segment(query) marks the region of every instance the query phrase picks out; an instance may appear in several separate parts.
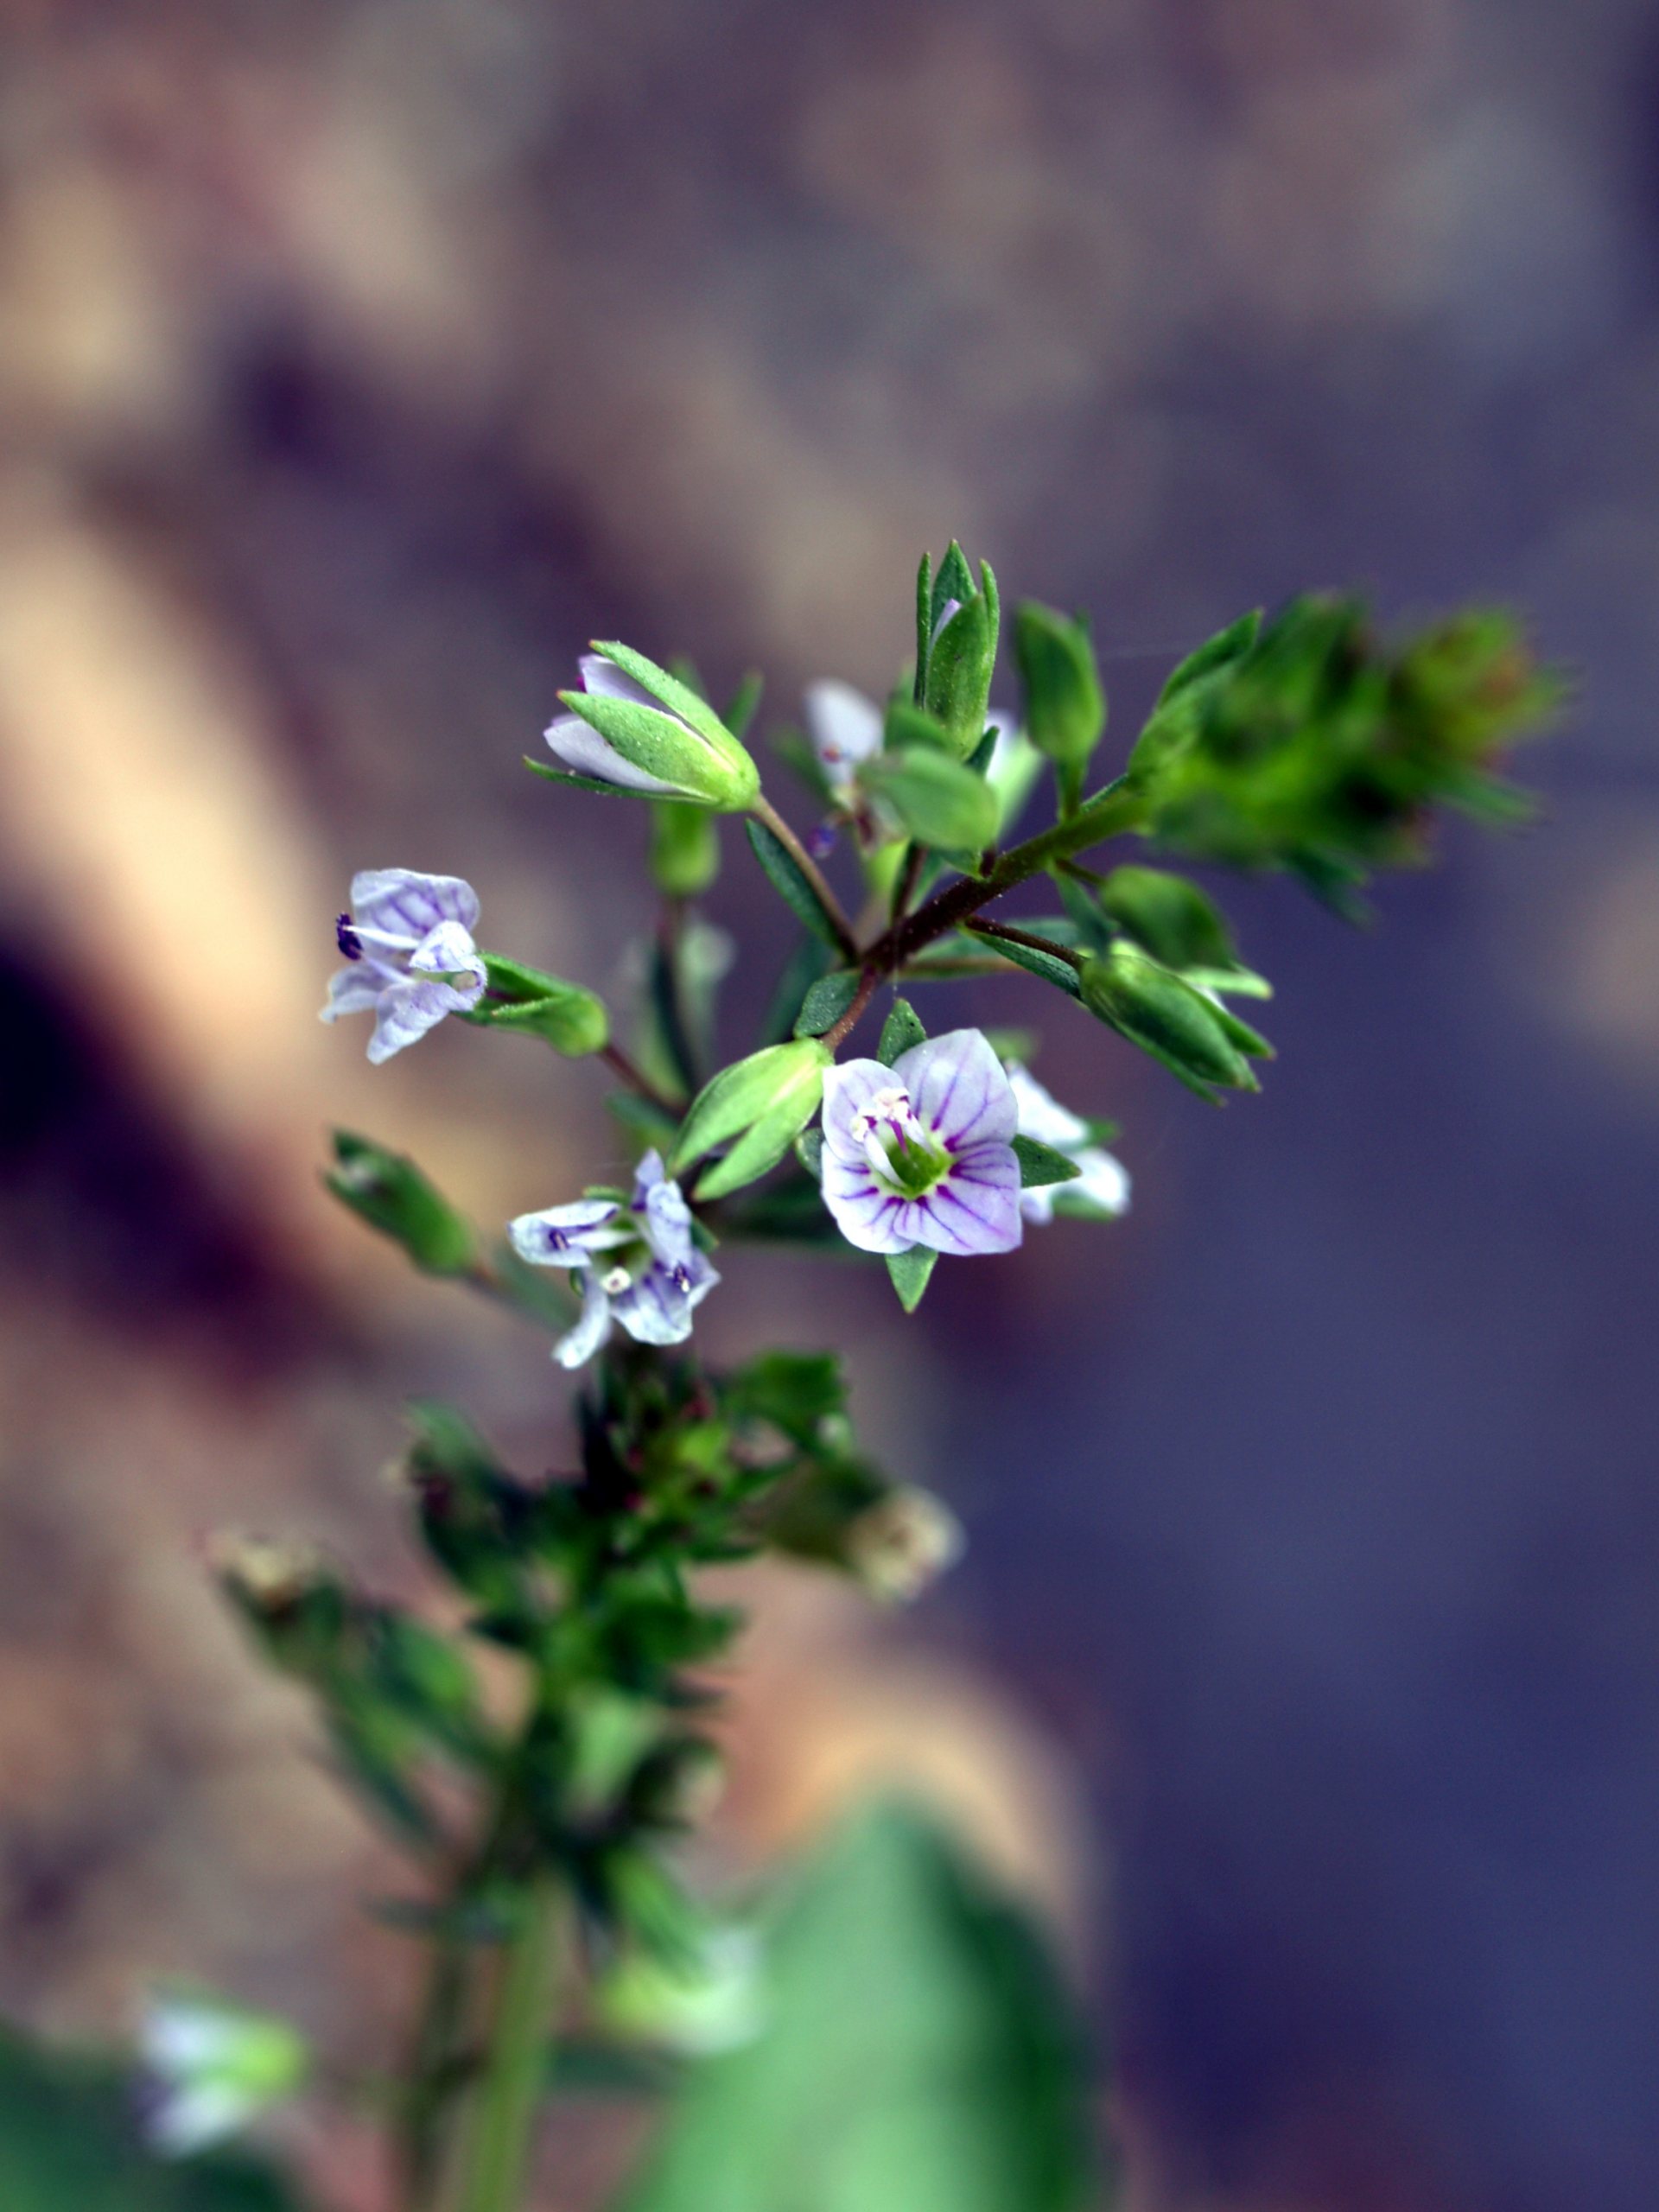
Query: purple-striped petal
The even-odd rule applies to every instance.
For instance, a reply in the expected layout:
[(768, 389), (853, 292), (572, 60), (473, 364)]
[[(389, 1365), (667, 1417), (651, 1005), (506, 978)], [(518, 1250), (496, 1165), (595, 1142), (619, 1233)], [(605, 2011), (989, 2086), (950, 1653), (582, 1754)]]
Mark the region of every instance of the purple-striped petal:
[(857, 1249), (877, 1253), (897, 1253), (906, 1249), (918, 1240), (914, 1234), (905, 1232), (904, 1221), (916, 1213), (915, 1203), (904, 1200), (882, 1189), (863, 1154), (855, 1159), (843, 1158), (826, 1147), (822, 1167), (822, 1190), (824, 1201), (843, 1236)]
[(353, 918), (363, 928), (385, 931), (413, 947), (443, 921), (457, 922), (470, 933), (477, 925), (480, 905), (472, 886), (462, 879), (394, 868), (359, 872), (352, 880), (351, 901)]
[(626, 1240), (628, 1231), (615, 1227), (621, 1209), (616, 1202), (599, 1199), (585, 1199), (518, 1216), (508, 1224), (507, 1235), (518, 1256), (531, 1264), (585, 1268), (592, 1253), (606, 1250)]
[(963, 1028), (925, 1041), (900, 1056), (891, 1072), (907, 1090), (919, 1120), (954, 1154), (970, 1145), (993, 1140), (1007, 1145), (1019, 1128), (1018, 1105), (1006, 1071), (982, 1031)]
[(1010, 1251), (1020, 1243), (1023, 1234), (1019, 1162), (1010, 1146), (993, 1141), (971, 1147), (957, 1158), (944, 1178), (918, 1203), (925, 1217), (918, 1228), (916, 1241), (960, 1257)]
[(590, 1268), (583, 1273), (583, 1307), (578, 1322), (553, 1346), (553, 1357), (563, 1366), (571, 1370), (584, 1364), (598, 1351), (608, 1337), (612, 1324), (611, 1305), (596, 1269)]
[(450, 1013), (463, 1009), (476, 1001), (476, 991), (467, 996), (445, 982), (435, 979), (401, 980), (385, 988), (377, 1002), (378, 1021), (367, 1047), (367, 1058), (377, 1065), (417, 1040)]
[(375, 1010), (385, 985), (385, 978), (362, 962), (337, 971), (330, 977), (327, 999), (319, 1018), (331, 1023), (343, 1015)]
[(825, 1072), (821, 1118), (826, 1153), (864, 1164), (866, 1158), (863, 1136), (854, 1126), (878, 1095), (905, 1089), (895, 1071), (874, 1059), (855, 1059), (833, 1065)]

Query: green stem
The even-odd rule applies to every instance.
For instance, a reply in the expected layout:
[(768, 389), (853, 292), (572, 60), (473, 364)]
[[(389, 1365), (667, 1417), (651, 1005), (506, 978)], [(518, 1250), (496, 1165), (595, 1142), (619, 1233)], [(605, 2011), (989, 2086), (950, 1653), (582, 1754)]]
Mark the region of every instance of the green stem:
[(557, 1887), (548, 1875), (537, 1877), (524, 1897), (519, 1924), (507, 1944), (498, 1988), (493, 2024), (467, 2130), (454, 2212), (518, 2212), (537, 2104), (544, 2081), (562, 1910)]
[(456, 2049), (467, 1988), (468, 1948), (448, 1928), (437, 1936), (404, 2090), (400, 2131), (399, 2152), (404, 2212), (425, 2212), (435, 2202), (442, 2179), (445, 2113), (455, 2085)]
[(761, 791), (752, 803), (751, 810), (784, 847), (811, 887), (837, 935), (841, 952), (850, 961), (857, 950), (854, 930), (835, 892), (793, 829)]
[(968, 917), (1031, 876), (1107, 838), (1138, 826), (1145, 807), (1142, 793), (1122, 779), (1099, 792), (1073, 813), (997, 857), (981, 877), (963, 877), (945, 887), (906, 919), (898, 923), (865, 957), (889, 970), (908, 961), (918, 949), (958, 927)]

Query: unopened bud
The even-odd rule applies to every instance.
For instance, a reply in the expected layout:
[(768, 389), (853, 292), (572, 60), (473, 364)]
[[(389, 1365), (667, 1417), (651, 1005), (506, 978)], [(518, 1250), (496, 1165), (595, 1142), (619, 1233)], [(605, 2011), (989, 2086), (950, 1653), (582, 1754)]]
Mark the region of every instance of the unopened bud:
[(847, 1529), (847, 1561), (858, 1580), (875, 1596), (890, 1602), (906, 1603), (917, 1598), (960, 1557), (965, 1542), (960, 1522), (939, 1498), (916, 1485), (900, 1485), (859, 1515)]
[(1025, 692), (1025, 728), (1031, 741), (1044, 754), (1080, 772), (1105, 729), (1106, 706), (1091, 643), (1085, 626), (1035, 601), (1020, 605), (1015, 620), (1014, 651)]
[(731, 1150), (701, 1177), (695, 1193), (700, 1200), (722, 1196), (758, 1179), (784, 1158), (794, 1139), (817, 1109), (832, 1052), (819, 1039), (808, 1037), (763, 1049), (721, 1071), (706, 1085), (690, 1106), (670, 1163), (673, 1173), (721, 1144), (731, 1144)]

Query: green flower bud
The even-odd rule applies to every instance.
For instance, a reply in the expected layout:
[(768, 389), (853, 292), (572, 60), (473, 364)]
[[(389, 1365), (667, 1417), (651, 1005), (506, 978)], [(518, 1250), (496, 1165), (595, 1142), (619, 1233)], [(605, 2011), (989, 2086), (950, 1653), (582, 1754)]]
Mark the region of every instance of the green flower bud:
[(976, 750), (984, 735), (999, 635), (1000, 602), (995, 576), (988, 563), (982, 563), (977, 588), (959, 545), (951, 542), (930, 597), (931, 632), (918, 642), (924, 671), (920, 702), (944, 726), (951, 751), (963, 760)]
[(730, 1143), (732, 1149), (700, 1178), (694, 1194), (702, 1200), (721, 1197), (758, 1179), (783, 1159), (793, 1140), (816, 1112), (821, 1100), (824, 1071), (834, 1056), (820, 1039), (806, 1037), (764, 1049), (717, 1073), (693, 1102), (680, 1133), (670, 1166), (672, 1173), (719, 1145)]
[(476, 1025), (537, 1036), (565, 1057), (582, 1057), (601, 1051), (609, 1039), (609, 1017), (603, 1001), (589, 989), (487, 950), (482, 954), (486, 979), (484, 997), (461, 1017)]
[(1225, 921), (1211, 900), (1198, 887), (1177, 874), (1130, 864), (1114, 870), (1099, 890), (1099, 905), (1116, 925), (1166, 966), (1179, 970), (1192, 969), (1224, 969), (1236, 964), (1236, 950)]
[(1031, 741), (1040, 751), (1079, 776), (1105, 728), (1107, 707), (1087, 626), (1037, 602), (1022, 602), (1016, 615), (1014, 648), (1025, 694), (1025, 726)]
[(1081, 996), (1090, 1011), (1166, 1066), (1202, 1096), (1221, 1089), (1256, 1090), (1260, 1087), (1245, 1056), (1266, 1056), (1271, 1051), (1263, 1039), (1214, 1001), (1130, 943), (1121, 942), (1084, 964), (1078, 977)]
[(476, 1264), (477, 1249), (473, 1230), (412, 1161), (349, 1131), (335, 1130), (333, 1137), (337, 1166), (323, 1176), (327, 1188), (364, 1221), (401, 1244), (418, 1268), (439, 1275), (466, 1274)]
[(683, 899), (697, 898), (708, 891), (718, 874), (721, 859), (718, 836), (707, 808), (677, 801), (663, 800), (653, 804), (650, 868), (655, 887), (667, 897)]
[(651, 659), (619, 643), (599, 644), (581, 663), (585, 689), (559, 693), (568, 713), (551, 722), (545, 734), (550, 747), (583, 782), (730, 811), (746, 810), (759, 795), (760, 778), (752, 757), (704, 699)]

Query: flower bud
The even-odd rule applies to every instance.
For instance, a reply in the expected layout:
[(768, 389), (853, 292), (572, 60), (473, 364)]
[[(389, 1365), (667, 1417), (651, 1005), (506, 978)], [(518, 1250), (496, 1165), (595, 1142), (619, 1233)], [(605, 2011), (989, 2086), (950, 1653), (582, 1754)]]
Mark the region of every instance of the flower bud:
[(817, 1111), (822, 1095), (824, 1071), (834, 1056), (820, 1039), (808, 1037), (763, 1049), (721, 1071), (701, 1091), (687, 1113), (671, 1164), (674, 1172), (719, 1145), (731, 1143), (732, 1149), (702, 1176), (695, 1190), (698, 1199), (718, 1198), (758, 1179), (784, 1157), (794, 1138)]
[(1086, 626), (1036, 602), (1026, 601), (1017, 610), (1014, 640), (1015, 656), (1025, 691), (1025, 728), (1032, 743), (1052, 760), (1080, 774), (1106, 726), (1106, 705)]
[(565, 1057), (582, 1057), (601, 1050), (609, 1039), (609, 1017), (603, 1001), (589, 989), (487, 950), (482, 954), (486, 979), (484, 999), (462, 1018), (480, 1026), (511, 1030), (539, 1037)]
[(1086, 962), (1078, 977), (1082, 999), (1091, 1012), (1160, 1062), (1202, 1096), (1218, 1089), (1260, 1089), (1245, 1056), (1267, 1056), (1270, 1050), (1262, 1039), (1213, 1001), (1128, 942), (1119, 942), (1108, 952)]
[(846, 1532), (847, 1560), (851, 1571), (874, 1596), (889, 1602), (906, 1603), (914, 1600), (960, 1557), (964, 1541), (960, 1522), (939, 1498), (916, 1485), (899, 1485), (857, 1516)]
[(709, 889), (720, 870), (719, 838), (708, 809), (680, 801), (664, 800), (653, 803), (650, 867), (655, 887), (667, 898), (689, 899), (701, 896)]
[(439, 1275), (466, 1274), (476, 1262), (476, 1243), (472, 1228), (410, 1160), (349, 1131), (334, 1132), (336, 1166), (323, 1176), (327, 1188), (364, 1221), (401, 1244), (418, 1268)]
[(702, 697), (646, 657), (615, 642), (601, 644), (581, 661), (585, 689), (559, 693), (568, 714), (555, 720), (545, 734), (551, 749), (588, 781), (657, 797), (678, 799), (723, 811), (746, 810), (758, 796), (760, 779), (750, 754)]
[(944, 726), (953, 753), (964, 760), (976, 749), (985, 734), (998, 639), (1001, 606), (995, 577), (988, 563), (982, 563), (977, 587), (958, 544), (951, 542), (930, 596), (931, 634), (925, 641), (922, 703)]

